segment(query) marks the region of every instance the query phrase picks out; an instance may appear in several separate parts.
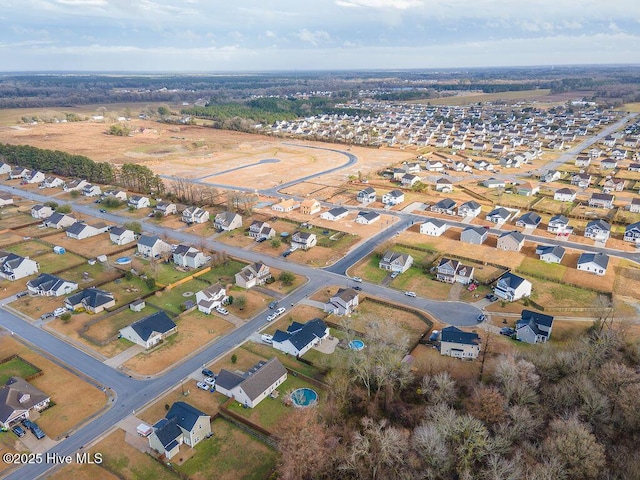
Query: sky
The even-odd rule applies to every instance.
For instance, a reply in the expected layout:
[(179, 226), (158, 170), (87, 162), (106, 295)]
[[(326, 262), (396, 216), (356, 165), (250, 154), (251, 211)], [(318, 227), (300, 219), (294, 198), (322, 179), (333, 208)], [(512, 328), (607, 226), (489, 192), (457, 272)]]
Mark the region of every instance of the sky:
[(391, 69), (424, 69), (505, 66), (598, 64), (640, 64), (640, 2), (636, 0), (265, 0), (2, 0), (0, 12), (0, 71), (79, 71), (200, 72)]

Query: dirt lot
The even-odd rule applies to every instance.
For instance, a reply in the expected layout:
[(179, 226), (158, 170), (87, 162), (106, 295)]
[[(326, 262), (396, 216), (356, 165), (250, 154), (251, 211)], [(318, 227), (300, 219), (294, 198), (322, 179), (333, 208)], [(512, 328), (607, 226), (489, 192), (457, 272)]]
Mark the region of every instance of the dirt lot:
[(106, 402), (106, 397), (103, 392), (46, 358), (34, 352), (9, 336), (3, 333), (0, 337), (0, 349), (3, 357), (16, 353), (42, 370), (44, 375), (32, 380), (32, 384), (50, 396), (55, 405), (42, 413), (37, 421), (47, 435), (54, 438), (62, 434), (102, 408)]

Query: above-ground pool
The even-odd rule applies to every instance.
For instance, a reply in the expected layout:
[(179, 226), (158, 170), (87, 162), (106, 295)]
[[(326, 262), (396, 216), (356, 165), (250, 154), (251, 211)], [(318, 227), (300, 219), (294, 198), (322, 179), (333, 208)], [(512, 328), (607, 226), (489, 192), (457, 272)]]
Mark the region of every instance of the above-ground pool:
[(116, 264), (121, 265), (129, 264), (132, 261), (130, 257), (121, 257), (116, 260), (115, 261)]
[(363, 341), (355, 339), (355, 340), (350, 341), (348, 345), (350, 349), (359, 351), (363, 349), (365, 345)]
[(313, 390), (309, 388), (300, 388), (293, 391), (290, 395), (291, 400), (294, 405), (298, 407), (308, 407), (316, 404), (318, 399), (318, 394)]

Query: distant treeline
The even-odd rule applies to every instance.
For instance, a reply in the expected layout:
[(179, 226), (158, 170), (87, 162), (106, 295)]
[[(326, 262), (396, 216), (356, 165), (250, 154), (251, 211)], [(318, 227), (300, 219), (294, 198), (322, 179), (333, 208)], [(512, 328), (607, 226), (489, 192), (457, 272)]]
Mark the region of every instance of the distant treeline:
[(134, 164), (125, 164), (119, 168), (105, 162), (96, 162), (85, 156), (72, 154), (64, 152), (38, 148), (26, 145), (13, 145), (0, 143), (0, 161), (30, 169), (67, 177), (81, 178), (93, 183), (116, 185), (139, 192), (149, 193), (154, 192), (161, 192), (165, 189), (162, 181), (148, 167)]

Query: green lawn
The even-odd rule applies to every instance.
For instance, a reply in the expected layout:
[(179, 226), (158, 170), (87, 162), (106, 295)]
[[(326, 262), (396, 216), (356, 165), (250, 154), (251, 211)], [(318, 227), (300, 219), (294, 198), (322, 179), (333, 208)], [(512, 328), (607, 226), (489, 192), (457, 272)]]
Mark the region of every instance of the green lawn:
[(154, 265), (149, 265), (146, 269), (149, 275), (156, 279), (157, 284), (168, 285), (173, 283), (194, 273), (195, 272), (184, 272), (177, 270), (173, 264), (167, 264), (163, 262), (159, 262)]
[(220, 281), (224, 283), (233, 283), (235, 280), (235, 274), (247, 265), (247, 263), (232, 259), (227, 259), (224, 263), (214, 267), (208, 272), (198, 277), (199, 278), (208, 280), (213, 284)]
[(24, 257), (29, 257), (33, 259), (38, 256), (44, 254), (53, 252), (53, 247), (50, 245), (42, 243), (36, 240), (24, 242), (12, 246), (5, 249), (8, 251)]
[(261, 402), (254, 409), (245, 408), (237, 402), (231, 402), (228, 408), (235, 413), (244, 417), (270, 431), (277, 423), (295, 407), (291, 406), (286, 406), (283, 401), (287, 392), (300, 388), (310, 388), (318, 393), (318, 402), (324, 401), (326, 397), (325, 392), (316, 386), (312, 385), (298, 377), (295, 377), (289, 374), (287, 380), (277, 389), (280, 393), (279, 398), (275, 398), (268, 397)]
[[(245, 342), (240, 348), (260, 356), (266, 359), (269, 359), (275, 356), (279, 359), (284, 366), (293, 369), (309, 377), (321, 380), (322, 376), (316, 368), (298, 361), (293, 357), (271, 347), (272, 346), (249, 342)], [(281, 329), (286, 330), (287, 327), (283, 325)]]
[(405, 272), (398, 275), (395, 279), (391, 280), (390, 286), (402, 290), (409, 290), (415, 288), (416, 279), (418, 279), (422, 282), (419, 283), (426, 283), (428, 279), (423, 272), (421, 268), (411, 266), (406, 272)]
[(40, 266), (39, 273), (50, 273), (77, 266), (82, 265), (88, 266), (86, 259), (78, 255), (68, 252), (61, 255), (56, 254), (52, 252), (37, 257), (36, 260)]
[[(196, 453), (182, 465), (175, 467), (179, 472), (192, 478), (233, 478), (247, 480), (265, 480), (274, 469), (278, 458), (278, 453), (252, 436), (225, 420), (218, 418), (211, 423), (213, 437), (201, 441), (195, 448)], [(217, 475), (212, 477), (214, 471)]]
[(162, 291), (155, 296), (149, 299), (149, 302), (154, 304), (165, 310), (171, 311), (176, 314), (180, 312), (180, 304), (181, 304), (189, 300), (195, 302), (195, 295), (185, 297), (183, 294), (186, 292), (190, 292), (194, 293), (207, 287), (206, 283), (194, 279), (187, 282), (174, 288), (169, 291)]
[(156, 289), (149, 289), (143, 280), (135, 276), (128, 280), (124, 278), (117, 279), (109, 283), (102, 285), (100, 288), (113, 293), (119, 305), (126, 304), (149, 293)]
[[(92, 266), (86, 263), (65, 271), (58, 275), (67, 280), (77, 282), (81, 290), (91, 285), (102, 282), (106, 280), (118, 278), (122, 275), (121, 271), (111, 267), (106, 266), (103, 264), (98, 262)], [(84, 273), (88, 273), (89, 282), (83, 281), (84, 277)], [(57, 257), (63, 257), (68, 254), (60, 255)]]
[(560, 264), (548, 263), (541, 260), (527, 257), (525, 258), (517, 269), (517, 271), (526, 274), (540, 275), (550, 279), (560, 281), (563, 277), (566, 270), (566, 266)]
[(0, 365), (0, 385), (5, 385), (5, 384), (9, 378), (15, 376), (25, 378), (38, 372), (38, 369), (26, 363), (19, 358), (15, 358)]
[(387, 276), (388, 272), (379, 268), (379, 262), (380, 260), (378, 256), (372, 253), (369, 257), (366, 263), (356, 269), (361, 272), (361, 276), (366, 280), (378, 284)]

